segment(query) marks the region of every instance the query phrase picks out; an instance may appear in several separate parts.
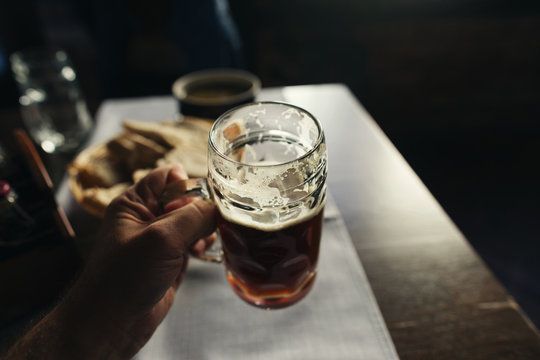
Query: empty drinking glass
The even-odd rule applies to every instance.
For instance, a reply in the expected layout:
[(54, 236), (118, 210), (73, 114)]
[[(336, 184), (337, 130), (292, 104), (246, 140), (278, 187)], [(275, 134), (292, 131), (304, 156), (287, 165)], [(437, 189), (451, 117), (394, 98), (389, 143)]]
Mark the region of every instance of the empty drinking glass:
[(75, 151), (87, 137), (93, 125), (93, 121), (78, 83), (77, 75), (66, 52), (62, 50), (33, 49), (26, 51), (16, 52), (10, 56), (11, 68), (20, 93), (19, 101), (24, 124), (35, 142), (47, 153)]

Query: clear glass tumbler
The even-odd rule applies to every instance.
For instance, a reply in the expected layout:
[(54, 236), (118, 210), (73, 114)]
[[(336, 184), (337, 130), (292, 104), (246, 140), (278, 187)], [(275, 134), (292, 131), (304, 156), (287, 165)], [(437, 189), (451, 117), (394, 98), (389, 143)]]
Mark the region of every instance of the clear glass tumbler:
[(36, 49), (13, 53), (10, 57), (11, 68), (20, 93), (19, 100), (24, 124), (35, 142), (47, 153), (75, 151), (89, 134), (93, 125), (93, 120), (88, 110), (77, 80), (77, 75), (66, 52), (61, 50)]

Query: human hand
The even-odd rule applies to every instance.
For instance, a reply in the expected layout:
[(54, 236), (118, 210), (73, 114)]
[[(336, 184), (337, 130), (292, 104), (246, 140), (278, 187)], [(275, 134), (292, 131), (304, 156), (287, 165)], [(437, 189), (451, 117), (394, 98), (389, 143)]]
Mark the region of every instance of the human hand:
[(8, 353), (6, 359), (130, 359), (145, 344), (166, 315), (172, 305), (177, 290), (185, 274), (189, 251), (201, 252), (211, 244), (212, 234), (215, 229), (215, 206), (201, 199), (167, 206), (167, 214), (161, 214), (157, 198), (167, 183), (188, 177), (181, 165), (170, 165), (155, 170), (114, 200), (108, 208), (92, 253), (81, 276), (59, 304), (27, 333)]
[[(158, 197), (166, 184), (172, 181), (188, 178), (184, 170), (180, 165), (171, 165), (153, 171), (147, 176), (113, 201), (107, 210), (100, 234), (96, 242), (94, 251), (79, 282), (79, 286), (92, 300), (95, 307), (105, 315), (103, 321), (116, 321), (116, 331), (120, 331), (115, 345), (124, 349), (117, 349), (129, 357), (135, 354), (149, 338), (172, 306), (175, 294), (184, 276), (187, 265), (188, 250), (200, 239), (208, 236), (215, 230), (214, 215), (215, 208), (211, 203), (201, 200), (196, 200), (162, 215), (158, 203)], [(200, 241), (197, 246), (199, 252), (206, 245)]]

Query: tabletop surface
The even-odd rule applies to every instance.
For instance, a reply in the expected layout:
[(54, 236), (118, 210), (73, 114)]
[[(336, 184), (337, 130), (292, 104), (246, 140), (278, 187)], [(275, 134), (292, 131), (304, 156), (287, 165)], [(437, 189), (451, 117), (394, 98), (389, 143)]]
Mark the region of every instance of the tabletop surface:
[(342, 213), (348, 230), (365, 270), (399, 356), (403, 359), (540, 359), (540, 338), (537, 330), (473, 250), (467, 241), (398, 151), (346, 87), (341, 85), (289, 87), (262, 95), (275, 99), (281, 99), (306, 108), (322, 122), (327, 137), (329, 156), (329, 187)]
[[(540, 335), (511, 297), (495, 278), (401, 155), (347, 88), (337, 84), (264, 89), (260, 98), (264, 100), (283, 100), (305, 108), (320, 120), (326, 132), (329, 156), (329, 188), (339, 208), (364, 269), (398, 354), (403, 359), (540, 359)], [(1, 112), (2, 120), (8, 121), (10, 112)]]
[[(398, 358), (391, 339), (343, 220), (332, 197), (328, 196), (324, 214), (324, 223), (321, 238), (321, 247), (315, 284), (306, 299), (291, 307), (270, 312), (247, 306), (239, 300), (229, 286), (222, 266), (198, 261), (191, 262), (173, 305), (164, 321), (137, 355), (136, 359), (174, 359), (182, 356), (188, 359), (273, 359), (287, 360), (308, 359), (312, 360), (349, 359), (389, 360)], [(136, 119), (150, 123), (176, 117), (177, 105), (171, 95), (139, 98), (113, 99), (103, 102), (96, 115), (96, 127), (86, 145), (98, 144), (122, 131), (122, 122), (127, 119)], [(89, 223), (90, 215), (84, 212), (75, 200), (64, 182), (57, 191), (57, 198), (71, 220), (80, 242), (88, 235), (89, 244), (93, 243), (97, 226)]]

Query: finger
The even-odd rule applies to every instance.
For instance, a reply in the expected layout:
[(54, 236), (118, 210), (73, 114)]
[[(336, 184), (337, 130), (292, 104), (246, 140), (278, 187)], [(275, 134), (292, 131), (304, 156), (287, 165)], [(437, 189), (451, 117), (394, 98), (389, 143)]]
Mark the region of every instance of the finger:
[(201, 240), (196, 241), (194, 245), (189, 249), (190, 253), (196, 257), (201, 257), (207, 249), (206, 243), (203, 239), (199, 239)]
[(161, 236), (174, 248), (177, 256), (186, 254), (189, 248), (198, 240), (206, 237), (215, 231), (215, 204), (201, 199), (197, 199), (182, 207), (164, 215), (156, 221), (155, 225), (159, 225)]
[(132, 193), (133, 200), (138, 201), (141, 203), (155, 216), (159, 215), (160, 209), (158, 201), (159, 195), (164, 189), (166, 184), (176, 180), (187, 179), (187, 173), (181, 164), (170, 164), (153, 170), (136, 184), (133, 188)]
[(195, 198), (189, 197), (182, 197), (178, 199), (164, 205), (163, 208), (163, 212), (165, 213), (170, 212), (174, 210), (184, 206), (195, 200)]
[(214, 231), (214, 233), (207, 237), (199, 240), (190, 248), (190, 253), (196, 257), (200, 257), (209, 249), (210, 249), (215, 242), (216, 238), (216, 234)]
[(187, 179), (188, 175), (185, 169), (182, 164), (176, 163), (175, 164), (171, 164), (172, 166), (171, 170), (168, 175), (167, 181), (166, 182), (167, 184), (174, 181)]

